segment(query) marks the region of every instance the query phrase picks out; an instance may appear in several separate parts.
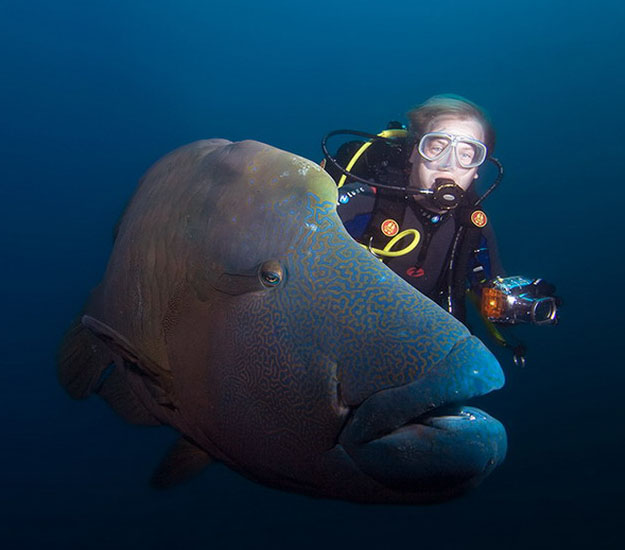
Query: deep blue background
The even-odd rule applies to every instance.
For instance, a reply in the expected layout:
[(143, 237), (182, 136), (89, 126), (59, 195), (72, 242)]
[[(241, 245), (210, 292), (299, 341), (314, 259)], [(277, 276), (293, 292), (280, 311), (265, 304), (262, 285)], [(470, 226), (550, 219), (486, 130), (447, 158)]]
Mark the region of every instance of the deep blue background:
[[(3, 548), (166, 548), (191, 544), (198, 548), (375, 548), (388, 545), (421, 548), (612, 548), (622, 539), (623, 457), (623, 241), (619, 233), (622, 220), (625, 110), (624, 3), (525, 0), (502, 7), (497, 1), (293, 2), (109, 1), (1, 2), (0, 9), (0, 130), (2, 339), (0, 541)], [(432, 507), (375, 507), (320, 500), (268, 490), (216, 465), (191, 483), (164, 493), (150, 490), (146, 480), (175, 435), (169, 430), (124, 425), (98, 398), (74, 403), (56, 383), (54, 353), (66, 326), (102, 274), (110, 251), (111, 229), (142, 172), (167, 151), (199, 138), (258, 139), (318, 161), (320, 136), (331, 129), (348, 126), (374, 132), (432, 94), (457, 92), (487, 107), (498, 128), (497, 154), (507, 166), (503, 185), (485, 204), (496, 228), (507, 272), (538, 275), (555, 282), (566, 301), (560, 326), (523, 330), (531, 349), (527, 369), (514, 369), (505, 353), (500, 355), (508, 376), (507, 388), (488, 398), (487, 408), (509, 429), (509, 456), (480, 489), (460, 500)]]

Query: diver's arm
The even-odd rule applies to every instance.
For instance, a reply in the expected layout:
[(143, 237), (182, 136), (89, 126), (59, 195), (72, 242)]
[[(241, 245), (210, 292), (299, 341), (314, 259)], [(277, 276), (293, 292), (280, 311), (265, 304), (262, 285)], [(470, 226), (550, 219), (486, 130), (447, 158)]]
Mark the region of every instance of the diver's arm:
[(337, 207), (337, 212), (347, 230), (354, 239), (359, 240), (366, 229), (370, 220), (375, 203), (375, 195), (367, 185), (356, 183), (348, 184), (339, 189), (339, 201)]
[(476, 246), (471, 250), (467, 267), (467, 276), (470, 289), (477, 297), (481, 297), (482, 290), (485, 285), (496, 276), (504, 276), (505, 272), (501, 264), (497, 243), (494, 232), (489, 224), (481, 230)]
[(484, 246), (489, 259), (490, 268), (489, 279), (496, 276), (505, 276), (505, 271), (501, 262), (497, 241), (494, 230), (491, 224), (489, 222), (482, 230), (482, 234), (484, 241)]

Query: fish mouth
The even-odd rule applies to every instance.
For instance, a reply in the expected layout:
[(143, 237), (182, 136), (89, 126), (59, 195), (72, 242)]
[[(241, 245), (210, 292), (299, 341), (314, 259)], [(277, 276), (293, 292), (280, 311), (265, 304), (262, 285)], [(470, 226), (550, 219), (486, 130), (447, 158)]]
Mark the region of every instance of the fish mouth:
[(398, 434), (413, 433), (424, 436), (428, 429), (437, 430), (454, 430), (463, 429), (462, 422), (479, 422), (484, 421), (485, 412), (475, 407), (470, 407), (463, 403), (457, 403), (455, 404), (449, 404), (434, 408), (423, 414), (413, 419), (409, 420), (406, 424), (394, 429), (388, 433), (375, 438), (374, 440)]
[(477, 484), (485, 477), (504, 459), (507, 445), (505, 429), (502, 424), (480, 409), (466, 405), (467, 401), (500, 388), (504, 385), (504, 376), (498, 362), (477, 338), (470, 336), (457, 342), (447, 355), (428, 372), (417, 380), (404, 386), (385, 389), (370, 396), (356, 408), (339, 436), (339, 441), (361, 471), (393, 491), (403, 493), (417, 493), (425, 499), (436, 500), (453, 496)]

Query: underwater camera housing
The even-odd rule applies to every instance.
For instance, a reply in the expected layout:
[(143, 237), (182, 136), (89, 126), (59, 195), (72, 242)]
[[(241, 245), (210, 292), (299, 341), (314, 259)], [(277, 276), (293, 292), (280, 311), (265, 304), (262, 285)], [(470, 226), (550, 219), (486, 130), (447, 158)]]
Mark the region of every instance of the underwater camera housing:
[(552, 286), (540, 279), (532, 279), (521, 276), (512, 276), (510, 277), (497, 277), (488, 283), (482, 290), (481, 311), (490, 321), (507, 324), (530, 323), (538, 325), (557, 323), (557, 298), (548, 295)]

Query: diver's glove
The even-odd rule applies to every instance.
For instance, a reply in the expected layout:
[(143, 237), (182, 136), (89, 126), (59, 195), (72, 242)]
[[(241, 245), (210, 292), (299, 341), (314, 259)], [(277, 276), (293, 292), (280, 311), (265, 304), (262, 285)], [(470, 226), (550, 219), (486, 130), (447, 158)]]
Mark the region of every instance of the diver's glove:
[(556, 286), (541, 279), (533, 279), (522, 276), (511, 276), (509, 277), (497, 277), (488, 282), (482, 289), (481, 308), (481, 313), (492, 322), (506, 324), (529, 323), (540, 325), (557, 323), (558, 306), (562, 303), (560, 298), (554, 295)]

